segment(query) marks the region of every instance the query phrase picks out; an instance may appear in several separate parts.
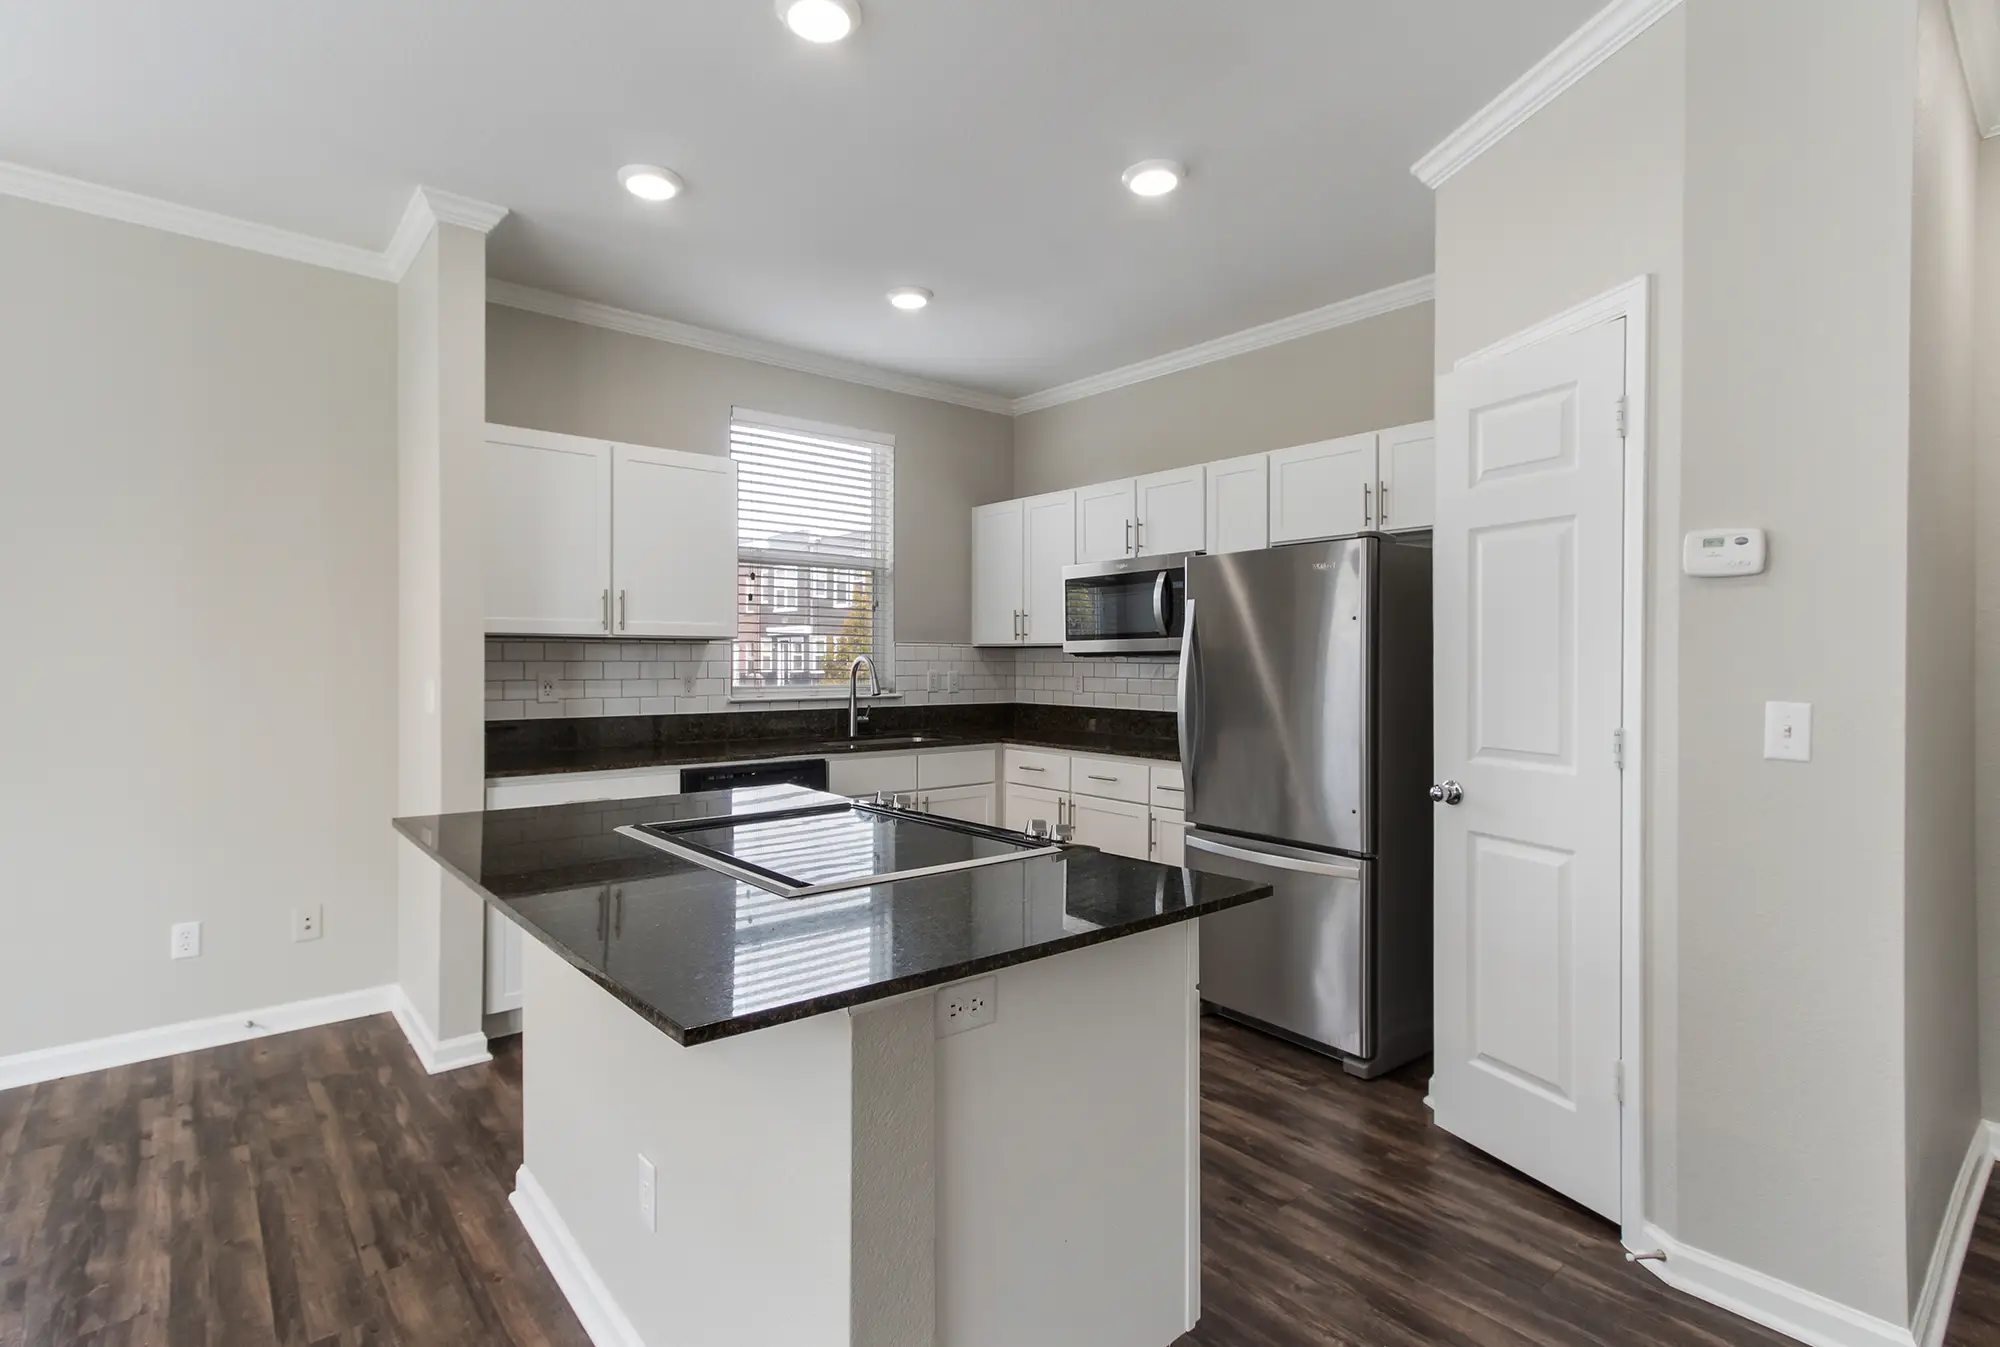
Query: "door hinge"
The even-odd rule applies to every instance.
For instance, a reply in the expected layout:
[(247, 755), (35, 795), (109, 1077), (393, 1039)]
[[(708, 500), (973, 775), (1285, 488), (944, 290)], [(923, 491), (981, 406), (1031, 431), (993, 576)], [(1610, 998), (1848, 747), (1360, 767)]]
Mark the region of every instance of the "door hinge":
[(1616, 769), (1622, 772), (1625, 766), (1625, 737), (1622, 728), (1614, 729), (1612, 740), (1612, 746), (1614, 765)]
[(1623, 1106), (1625, 1102), (1625, 1070), (1623, 1060), (1614, 1061), (1613, 1073), (1614, 1081), (1614, 1091), (1616, 1102)]
[(1614, 405), (1614, 414), (1615, 430), (1619, 438), (1623, 439), (1627, 437), (1628, 397), (1620, 394)]

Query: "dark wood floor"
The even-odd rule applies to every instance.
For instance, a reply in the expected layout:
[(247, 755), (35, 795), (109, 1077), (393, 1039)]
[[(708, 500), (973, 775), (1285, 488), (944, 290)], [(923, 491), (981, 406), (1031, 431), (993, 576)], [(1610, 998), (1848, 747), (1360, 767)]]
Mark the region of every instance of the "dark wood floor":
[[(589, 1346), (506, 1202), (520, 1154), (519, 1039), (500, 1046), (493, 1064), (432, 1078), (422, 1074), (392, 1019), (381, 1017), (0, 1093), (0, 1347), (262, 1347)], [(1178, 1347), (1628, 1344), (1752, 1347), (1788, 1341), (1671, 1291), (1622, 1259), (1612, 1227), (1437, 1131), (1423, 1107), (1421, 1068), (1364, 1085), (1321, 1058), (1213, 1019), (1204, 1030), (1204, 1319)], [(2000, 1347), (2000, 1194), (1984, 1204), (1948, 1340), (1952, 1347)]]

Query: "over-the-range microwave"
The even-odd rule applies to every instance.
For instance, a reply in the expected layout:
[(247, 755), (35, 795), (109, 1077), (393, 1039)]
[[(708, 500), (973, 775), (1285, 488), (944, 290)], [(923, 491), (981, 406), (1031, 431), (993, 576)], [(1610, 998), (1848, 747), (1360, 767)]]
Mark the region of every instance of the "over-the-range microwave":
[(1181, 650), (1186, 608), (1185, 553), (1080, 564), (1064, 567), (1064, 653), (1075, 655), (1096, 656), (1175, 654)]

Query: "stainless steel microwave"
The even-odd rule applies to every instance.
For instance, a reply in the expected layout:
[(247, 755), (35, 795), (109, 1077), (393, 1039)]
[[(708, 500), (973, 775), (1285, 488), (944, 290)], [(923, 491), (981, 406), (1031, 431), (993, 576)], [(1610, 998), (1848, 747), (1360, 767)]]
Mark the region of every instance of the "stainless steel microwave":
[(1185, 554), (1176, 554), (1073, 565), (1064, 568), (1064, 653), (1088, 656), (1175, 654), (1181, 650), (1186, 604)]

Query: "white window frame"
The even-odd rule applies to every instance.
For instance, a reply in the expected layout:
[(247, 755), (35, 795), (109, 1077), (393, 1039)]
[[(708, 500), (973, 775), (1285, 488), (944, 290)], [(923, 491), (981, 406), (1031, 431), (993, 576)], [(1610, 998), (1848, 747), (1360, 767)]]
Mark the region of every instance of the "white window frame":
[[(733, 455), (733, 426), (740, 423), (879, 446), (887, 455), (883, 494), (880, 504), (884, 546), (882, 557), (875, 561), (803, 555), (785, 563), (800, 566), (802, 592), (811, 590), (814, 571), (832, 569), (873, 571), (876, 602), (872, 649), (878, 689), (885, 696), (895, 696), (894, 606), (895, 440), (891, 434), (740, 407), (731, 407), (730, 451)], [(845, 701), (846, 685), (815, 685), (780, 687), (737, 685), (737, 638), (731, 637), (727, 699), (746, 702)], [(738, 547), (738, 585), (744, 562), (771, 564), (774, 554)]]

